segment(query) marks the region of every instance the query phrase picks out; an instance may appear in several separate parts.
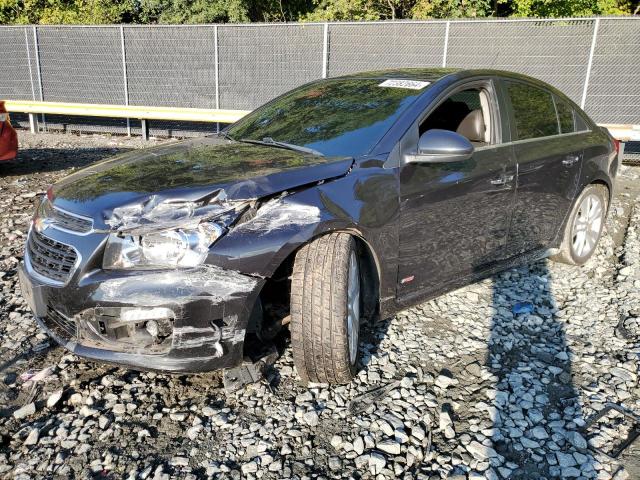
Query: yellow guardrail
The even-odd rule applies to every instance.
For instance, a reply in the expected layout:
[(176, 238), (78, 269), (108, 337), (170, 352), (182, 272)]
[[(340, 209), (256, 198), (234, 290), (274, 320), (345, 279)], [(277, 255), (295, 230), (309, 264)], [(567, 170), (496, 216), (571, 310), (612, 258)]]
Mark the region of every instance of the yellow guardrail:
[(182, 121), (220, 123), (233, 123), (250, 112), (243, 110), (208, 109), (167, 107), (133, 106), (52, 102), (8, 100), (4, 102), (7, 111), (12, 112), (26, 113), (30, 115), (31, 130), (35, 132), (35, 114), (52, 114), (61, 115), (132, 119), (141, 119), (143, 135), (146, 139), (148, 130), (146, 121), (151, 120)]
[(34, 113), (121, 118), (127, 118), (151, 120), (165, 120), (184, 121), (232, 123), (246, 115), (250, 111), (238, 110), (206, 109), (167, 107), (132, 106), (51, 102), (23, 101), (6, 100), (5, 106), (9, 112)]

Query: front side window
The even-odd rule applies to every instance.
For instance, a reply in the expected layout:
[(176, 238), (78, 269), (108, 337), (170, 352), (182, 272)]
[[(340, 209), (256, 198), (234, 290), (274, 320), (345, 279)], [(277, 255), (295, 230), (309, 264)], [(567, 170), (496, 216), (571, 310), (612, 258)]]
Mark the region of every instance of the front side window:
[(356, 156), (366, 154), (375, 146), (407, 107), (423, 93), (424, 89), (399, 88), (383, 86), (383, 79), (350, 78), (329, 80), (300, 87), (259, 108), (236, 123), (227, 130), (228, 135), (239, 141), (245, 140), (260, 141), (267, 138), (316, 150), (327, 156), (341, 155)]
[(558, 120), (553, 100), (551, 94), (533, 86), (527, 84), (516, 82), (507, 82), (507, 91), (512, 106), (515, 122), (515, 129), (518, 140), (531, 139), (555, 135), (559, 134)]
[(565, 101), (555, 96), (555, 103), (558, 116), (558, 121), (560, 128), (561, 133), (571, 133), (575, 131), (574, 120), (574, 115), (573, 108)]
[(455, 93), (442, 102), (419, 126), (419, 136), (431, 129), (439, 129), (453, 131), (465, 137), (476, 147), (491, 144), (491, 122), (488, 91), (481, 88), (469, 88)]

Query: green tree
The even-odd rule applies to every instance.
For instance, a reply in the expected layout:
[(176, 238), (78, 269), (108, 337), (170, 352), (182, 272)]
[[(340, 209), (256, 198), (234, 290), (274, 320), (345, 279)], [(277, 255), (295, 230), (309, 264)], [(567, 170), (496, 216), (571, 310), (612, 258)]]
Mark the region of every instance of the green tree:
[(371, 0), (314, 0), (315, 6), (312, 11), (302, 16), (301, 20), (306, 21), (341, 21), (380, 20), (387, 17), (381, 12), (379, 1)]
[(160, 23), (165, 24), (193, 24), (239, 22), (250, 22), (248, 11), (247, 2), (242, 0), (141, 0), (139, 6), (138, 22), (146, 24)]
[(114, 1), (106, 0), (0, 0), (0, 23), (29, 24), (111, 24), (132, 21), (135, 9), (135, 0), (118, 0)]
[(494, 0), (417, 0), (411, 10), (411, 18), (417, 19), (440, 18), (464, 18), (485, 17), (495, 15), (497, 9)]
[(614, 15), (638, 13), (638, 0), (113, 0), (0, 0), (0, 24), (97, 24), (130, 23), (196, 24), (209, 23), (308, 21), (357, 21), (378, 20), (479, 17), (494, 16), (539, 17), (560, 17), (590, 15)]
[(511, 8), (514, 16), (521, 17), (562, 17), (595, 15), (611, 15), (628, 14), (632, 13), (632, 0), (500, 0), (500, 4), (507, 5)]
[(289, 22), (298, 21), (299, 18), (311, 11), (314, 7), (313, 0), (247, 0), (247, 8), (251, 21), (260, 22)]
[(410, 12), (416, 0), (314, 0), (312, 10), (301, 16), (301, 20), (306, 21), (348, 21), (371, 20), (390, 20), (410, 18)]

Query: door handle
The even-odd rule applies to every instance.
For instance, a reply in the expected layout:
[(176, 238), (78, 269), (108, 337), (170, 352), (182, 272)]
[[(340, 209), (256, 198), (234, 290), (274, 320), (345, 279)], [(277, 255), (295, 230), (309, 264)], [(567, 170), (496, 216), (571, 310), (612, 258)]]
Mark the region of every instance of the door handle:
[(491, 185), (499, 186), (504, 185), (510, 182), (514, 179), (514, 175), (508, 175), (504, 174), (500, 177), (496, 179), (490, 180)]
[(580, 161), (581, 157), (580, 155), (568, 155), (562, 160), (562, 164), (566, 166), (571, 166), (577, 162)]

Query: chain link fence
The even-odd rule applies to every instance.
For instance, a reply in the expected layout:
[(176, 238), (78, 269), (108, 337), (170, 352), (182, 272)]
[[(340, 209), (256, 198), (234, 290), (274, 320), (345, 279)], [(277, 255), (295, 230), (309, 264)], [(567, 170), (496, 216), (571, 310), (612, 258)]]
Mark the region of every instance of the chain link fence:
[[(596, 17), (594, 18), (436, 21), (176, 26), (0, 26), (3, 66), (0, 70), (0, 98), (89, 103), (235, 109), (251, 109), (294, 87), (315, 79), (368, 70), (409, 67), (448, 67), (505, 69), (534, 76), (559, 88), (585, 109), (599, 123), (640, 124), (640, 17)], [(122, 133), (140, 131), (139, 122), (103, 119), (62, 118), (48, 115), (44, 124), (48, 129), (64, 128)], [(180, 124), (175, 122), (152, 122), (151, 134), (160, 135), (189, 135), (211, 130), (211, 125)]]

